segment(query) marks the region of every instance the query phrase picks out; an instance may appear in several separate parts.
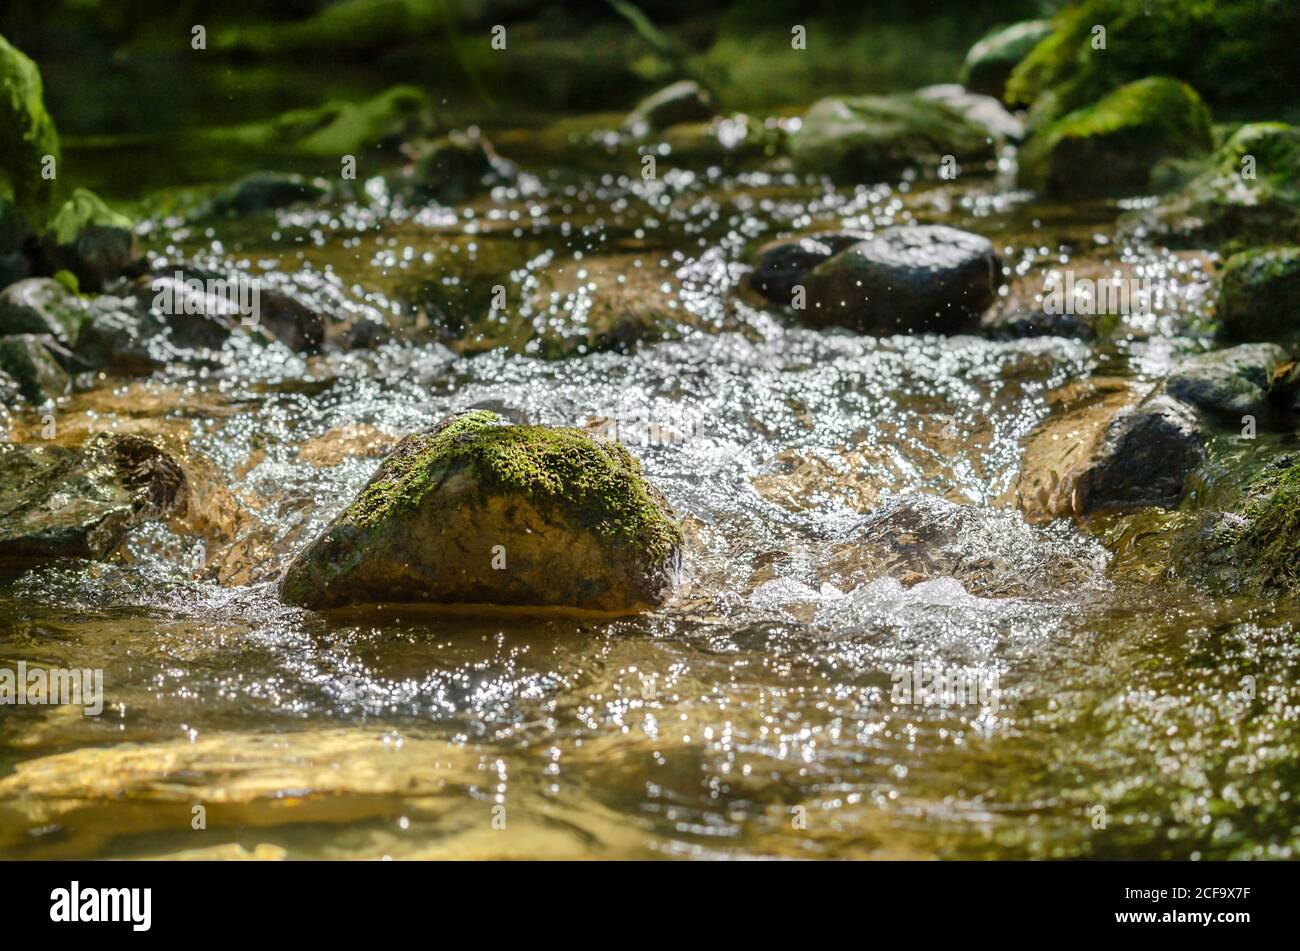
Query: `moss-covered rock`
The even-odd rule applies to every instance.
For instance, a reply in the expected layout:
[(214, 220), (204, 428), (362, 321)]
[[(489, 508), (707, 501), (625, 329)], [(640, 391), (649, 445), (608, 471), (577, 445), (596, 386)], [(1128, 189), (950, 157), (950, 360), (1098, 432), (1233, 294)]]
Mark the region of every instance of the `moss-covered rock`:
[(997, 28), (986, 35), (969, 50), (959, 75), (959, 82), (974, 92), (999, 98), (1004, 96), (1007, 81), (1013, 71), (1029, 54), (1036, 45), (1054, 32), (1050, 20), (1031, 20)]
[(1211, 415), (1232, 423), (1239, 423), (1243, 415), (1251, 415), (1261, 422), (1270, 417), (1273, 411), (1271, 397), (1275, 372), (1287, 362), (1288, 354), (1281, 346), (1265, 343), (1252, 343), (1196, 355), (1184, 360), (1169, 373), (1164, 382), (1165, 390), (1171, 395)]
[(1129, 213), (1120, 220), (1122, 234), (1150, 235), (1170, 245), (1196, 247), (1224, 245), (1242, 247), (1265, 244), (1300, 243), (1300, 128), (1282, 123), (1251, 123), (1238, 128), (1208, 160), (1197, 162), (1182, 176), (1191, 180), (1153, 209)]
[(0, 368), (16, 381), (24, 398), (33, 405), (41, 405), (68, 393), (70, 386), (70, 378), (51, 351), (59, 346), (53, 336), (33, 334), (20, 334), (0, 338)]
[(1221, 291), (1217, 312), (1223, 334), (1227, 339), (1249, 341), (1300, 341), (1300, 247), (1292, 246), (1249, 250), (1235, 255), (1226, 262), (1221, 273)]
[(193, 134), (195, 144), (227, 149), (233, 148), (326, 158), (338, 160), (345, 155), (358, 155), (369, 148), (389, 146), (428, 132), (432, 124), (430, 103), (426, 94), (415, 86), (399, 85), (363, 101), (330, 101), (317, 106), (291, 110), (269, 119), (212, 129)]
[[(1066, 6), (1053, 20), (1054, 32), (1035, 46), (1010, 76), (1005, 90), (1010, 103), (1032, 105), (1031, 125), (1040, 126), (1093, 102), (1119, 87), (1148, 75), (1167, 75), (1187, 82), (1212, 104), (1251, 107), (1290, 103), (1300, 79), (1300, 63), (1294, 55), (1294, 37), (1300, 34), (1300, 6), (1288, 0), (1141, 0), (1085, 0)], [(1095, 48), (1097, 27), (1104, 28), (1105, 48)]]
[(682, 537), (667, 503), (645, 480), (638, 463), (622, 446), (578, 430), (509, 424), (494, 412), (479, 410), (446, 419), (430, 432), (405, 437), (358, 496), (290, 565), (279, 585), (285, 602), (313, 608), (372, 602), (470, 603), (525, 606), (553, 606), (621, 612), (661, 603), (671, 591), (678, 570)]
[(62, 557), (103, 558), (115, 551), (129, 527), (141, 521), (166, 515), (185, 499), (187, 484), (184, 473), (172, 458), (150, 441), (135, 435), (100, 433), (77, 451), (57, 446), (31, 447), (0, 442), (0, 563), (26, 562)]
[(57, 167), (59, 144), (54, 125), (44, 105), (42, 84), (39, 71), (34, 63), (0, 36), (0, 203), (10, 200), (29, 225), (36, 227), (44, 223), (50, 212), (54, 199), (54, 180), (43, 175), (45, 156), (53, 156)]
[(943, 156), (952, 155), (960, 165), (976, 167), (994, 157), (996, 141), (983, 126), (971, 121), (946, 104), (911, 93), (882, 96), (871, 96), (822, 99), (813, 105), (803, 117), (801, 126), (788, 136), (789, 151), (797, 167), (805, 171), (826, 174), (843, 181), (865, 181), (915, 166), (938, 168)]
[(82, 289), (96, 292), (108, 281), (141, 266), (143, 259), (135, 240), (133, 220), (110, 208), (92, 190), (77, 188), (52, 219), (40, 240), (37, 256), (42, 272), (53, 274), (65, 270), (76, 276)]
[(1193, 89), (1183, 83), (1164, 77), (1149, 77), (1116, 89), (1099, 101), (1067, 115), (1035, 132), (1020, 152), (1019, 182), (1024, 186), (1052, 195), (1092, 195), (1148, 189), (1152, 168), (1163, 158), (1208, 153), (1213, 147), (1209, 113)]
[(1171, 560), (1175, 569), (1214, 590), (1263, 596), (1300, 592), (1300, 456), (1290, 452), (1274, 459), (1250, 481), (1238, 502), (1227, 511), (1205, 511), (1176, 537), (1171, 548)]

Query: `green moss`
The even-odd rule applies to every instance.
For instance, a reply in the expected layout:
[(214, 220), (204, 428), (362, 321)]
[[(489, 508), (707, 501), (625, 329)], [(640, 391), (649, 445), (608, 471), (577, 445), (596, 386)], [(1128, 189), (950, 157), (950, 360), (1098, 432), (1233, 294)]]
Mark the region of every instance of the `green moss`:
[[(1109, 91), (1147, 74), (1165, 74), (1191, 83), (1210, 103), (1256, 108), (1267, 103), (1288, 103), (1300, 81), (1300, 62), (1294, 55), (1294, 37), (1300, 34), (1300, 5), (1290, 0), (1085, 0), (1068, 6), (1054, 18), (1055, 33), (1035, 47), (1008, 79), (1007, 94), (1009, 101), (1034, 107), (1034, 125), (1044, 124), (1100, 98)], [(1093, 49), (1094, 27), (1105, 27), (1106, 49)]]
[(1221, 273), (1221, 293), (1217, 311), (1223, 334), (1231, 340), (1280, 341), (1300, 337), (1300, 315), (1295, 306), (1300, 297), (1300, 247), (1271, 247), (1253, 249), (1236, 254), (1227, 261)]
[(463, 468), (472, 469), (484, 492), (519, 492), (540, 507), (560, 508), (603, 538), (628, 542), (657, 559), (681, 544), (680, 532), (649, 493), (639, 464), (621, 444), (599, 442), (588, 434), (576, 429), (510, 425), (494, 412), (479, 410), (458, 416), (423, 438), (406, 442), (385, 461), (380, 477), (369, 485), (343, 518), (360, 529), (375, 526), (398, 512), (415, 508), (452, 473)]
[(1147, 187), (1154, 167), (1161, 159), (1211, 151), (1213, 140), (1209, 113), (1194, 90), (1186, 84), (1166, 77), (1148, 77), (1116, 89), (1095, 103), (1066, 115), (1035, 133), (1020, 153), (1020, 180), (1024, 185), (1056, 194), (1086, 194), (1118, 189)]
[(51, 154), (58, 162), (59, 144), (54, 125), (43, 103), (43, 89), (40, 74), (34, 63), (0, 36), (0, 199), (10, 192), (18, 210), (31, 225), (38, 227), (46, 221), (54, 199), (54, 180), (42, 177), (44, 157)]
[(109, 208), (93, 191), (78, 187), (49, 223), (49, 229), (58, 245), (71, 245), (85, 229), (92, 226), (112, 228), (132, 231), (135, 225), (130, 218)]
[(1006, 82), (1014, 68), (1021, 63), (1038, 44), (1055, 33), (1049, 21), (1033, 20), (996, 28), (986, 35), (969, 50), (959, 75), (959, 82), (972, 91), (1001, 98), (1004, 94)]
[(1300, 463), (1293, 463), (1279, 474), (1269, 473), (1255, 486), (1254, 499), (1246, 508), (1250, 526), (1241, 533), (1238, 543), (1248, 554), (1254, 567), (1253, 581), (1265, 588), (1276, 588), (1293, 591), (1300, 590)]

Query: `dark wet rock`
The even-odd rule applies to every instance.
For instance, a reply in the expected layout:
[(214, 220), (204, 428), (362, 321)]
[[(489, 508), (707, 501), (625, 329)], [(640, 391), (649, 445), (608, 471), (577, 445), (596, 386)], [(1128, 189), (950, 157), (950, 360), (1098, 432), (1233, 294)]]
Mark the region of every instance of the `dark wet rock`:
[(0, 337), (0, 368), (18, 383), (22, 397), (36, 406), (69, 393), (70, 378), (54, 354), (62, 350), (54, 337), (48, 335), (22, 334)]
[(286, 290), (270, 287), (261, 287), (259, 291), (259, 314), (257, 326), (266, 331), (295, 352), (306, 353), (319, 352), (325, 340), (326, 324), (324, 315)]
[(1099, 329), (1095, 315), (1068, 314), (1050, 314), (1041, 308), (1022, 308), (1008, 310), (996, 309), (989, 312), (981, 322), (981, 330), (994, 339), (1011, 340), (1050, 336), (1080, 339), (1091, 339), (1097, 337)]
[[(17, 407), (22, 399), (21, 389), (17, 381), (12, 378), (6, 371), (0, 369), (0, 408)], [(0, 424), (3, 424), (3, 413), (0, 413)], [(0, 433), (5, 427), (0, 425)]]
[(486, 139), (476, 134), (453, 132), (442, 139), (408, 148), (412, 161), (402, 170), (388, 179), (390, 192), (410, 203), (438, 202), (448, 204), (462, 202), (499, 184), (512, 181), (517, 173), (513, 164), (501, 158)]
[(971, 122), (985, 129), (988, 135), (998, 140), (1018, 142), (1025, 136), (1025, 128), (1023, 122), (1011, 114), (997, 98), (969, 90), (958, 84), (940, 84), (916, 90), (917, 96), (944, 104)]
[(55, 177), (44, 174), (46, 156), (51, 156), (57, 164), (60, 154), (58, 138), (53, 122), (44, 106), (42, 79), (34, 62), (0, 36), (0, 205), (9, 201), (28, 224), (38, 225), (46, 220), (53, 206), (56, 182)]
[(279, 586), (286, 603), (315, 608), (370, 602), (481, 603), (502, 605), (553, 606), (622, 612), (662, 603), (672, 590), (680, 558), (681, 534), (665, 501), (645, 480), (635, 459), (620, 445), (571, 429), (511, 425), (492, 412), (477, 411), (446, 419), (432, 431), (405, 437), (358, 497), (290, 565)]
[(707, 120), (713, 116), (715, 111), (711, 95), (693, 80), (680, 80), (643, 99), (628, 115), (625, 125), (635, 132), (657, 132), (681, 123), (699, 122)]
[(0, 336), (18, 334), (49, 334), (65, 345), (72, 345), (87, 316), (85, 304), (61, 283), (50, 278), (29, 278), (12, 284), (0, 292)]
[(1214, 147), (1208, 111), (1191, 86), (1165, 77), (1150, 77), (1116, 89), (1097, 102), (1070, 113), (1036, 130), (1020, 151), (1019, 183), (1052, 196), (1085, 196), (1148, 190), (1152, 169), (1161, 159), (1207, 153)]
[(1221, 290), (1217, 313), (1223, 335), (1232, 340), (1261, 341), (1300, 340), (1300, 247), (1278, 247), (1249, 250), (1235, 255), (1226, 262), (1221, 273)]
[(52, 219), (40, 240), (37, 256), (42, 270), (51, 273), (66, 270), (75, 275), (84, 291), (98, 291), (108, 281), (123, 274), (143, 270), (143, 259), (137, 248), (131, 219), (110, 209), (91, 191), (79, 188)]
[(184, 473), (174, 460), (151, 441), (135, 435), (100, 433), (78, 450), (57, 446), (35, 447), (0, 443), (0, 559), (19, 562), (64, 557), (103, 558), (115, 551), (129, 527), (143, 520), (164, 516), (184, 500), (187, 486)]
[(775, 240), (762, 245), (755, 254), (753, 270), (745, 277), (748, 286), (775, 303), (790, 307), (795, 285), (802, 284), (810, 270), (845, 249), (865, 239), (866, 235), (841, 232), (820, 232), (800, 237)]
[(993, 301), (1001, 281), (1001, 267), (990, 241), (980, 236), (944, 226), (907, 226), (888, 229), (831, 257), (808, 273), (806, 309), (798, 312), (802, 320), (814, 326), (843, 326), (874, 334), (934, 332), (959, 333), (977, 329), (981, 315)]
[(80, 331), (73, 351), (80, 365), (90, 369), (112, 368), (124, 372), (147, 372), (163, 363), (162, 355), (151, 345), (166, 332), (166, 326), (160, 317), (138, 303), (135, 298), (121, 298), (105, 295), (89, 301), (87, 319)]
[(938, 167), (944, 156), (951, 155), (961, 165), (974, 167), (993, 158), (996, 144), (986, 129), (942, 102), (912, 93), (889, 95), (822, 99), (813, 105), (803, 117), (801, 127), (789, 135), (789, 150), (797, 168), (852, 182), (869, 181), (909, 167)]
[(243, 216), (318, 200), (328, 193), (323, 184), (298, 175), (270, 172), (257, 172), (243, 178), (217, 193), (199, 212), (199, 216)]
[(1288, 354), (1282, 347), (1271, 344), (1245, 344), (1236, 347), (1197, 355), (1185, 360), (1166, 377), (1165, 388), (1167, 393), (1209, 414), (1238, 423), (1245, 414), (1263, 420), (1272, 414), (1270, 396), (1275, 372), (1287, 362)]
[(1147, 399), (1130, 411), (1122, 412), (1110, 422), (1093, 448), (1086, 467), (1074, 477), (1072, 495), (1074, 514), (1085, 515), (1104, 510), (1121, 510), (1152, 506), (1172, 508), (1181, 500), (1188, 475), (1206, 459), (1206, 436), (1201, 419), (1193, 408), (1169, 395), (1160, 394)]
[(1153, 237), (1172, 246), (1199, 247), (1233, 244), (1240, 248), (1256, 245), (1300, 243), (1300, 127), (1277, 123), (1252, 123), (1241, 127), (1208, 159), (1195, 163), (1191, 180), (1153, 209), (1131, 212), (1120, 218), (1121, 234)]
[(1044, 20), (1032, 20), (998, 28), (987, 34), (969, 50), (962, 67), (958, 81), (974, 92), (1001, 99), (1004, 95), (1007, 81), (1015, 67), (1026, 58), (1036, 45), (1053, 32), (1052, 23)]

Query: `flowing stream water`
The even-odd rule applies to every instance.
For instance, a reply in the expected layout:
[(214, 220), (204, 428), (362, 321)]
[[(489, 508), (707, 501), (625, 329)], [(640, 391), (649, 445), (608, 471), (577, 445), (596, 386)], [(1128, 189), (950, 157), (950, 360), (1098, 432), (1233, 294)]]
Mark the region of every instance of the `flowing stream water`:
[[(389, 313), (410, 281), (506, 274), (509, 297), (537, 327), (581, 324), (586, 280), (666, 280), (683, 317), (680, 339), (547, 361), (522, 346), (459, 355), (433, 338), (311, 357), (233, 339), (213, 366), (176, 366), (144, 378), (102, 378), (59, 405), (57, 442), (75, 446), (93, 431), (137, 432), (159, 438), (187, 465), (192, 501), (185, 517), (135, 528), (121, 555), (108, 563), (63, 562), (0, 575), (0, 661), (105, 670), (105, 713), (45, 705), (0, 708), (0, 854), (9, 857), (1289, 857), (1295, 849), (1300, 645), (1296, 604), (1210, 597), (1170, 576), (1159, 543), (1162, 515), (1028, 524), (1016, 504), (1026, 442), (1073, 386), (1143, 387), (1190, 349), (1212, 300), (1211, 255), (1130, 246), (1116, 237), (1114, 204), (1039, 205), (1002, 175), (837, 188), (778, 173), (675, 168), (666, 155), (658, 179), (571, 169), (534, 173), (461, 207), (379, 211), (372, 204), (300, 209), (181, 230), (156, 225), (144, 238), (154, 254), (278, 276), (339, 312)], [(682, 517), (687, 544), (682, 586), (665, 608), (627, 619), (382, 607), (321, 614), (281, 606), (273, 583), (290, 558), (354, 497), (396, 438), (471, 406), (504, 408), (535, 423), (584, 426), (622, 437)], [(733, 293), (755, 244), (782, 233), (912, 223), (947, 223), (991, 237), (1009, 273), (1002, 303), (1034, 295), (1048, 267), (1111, 270), (1152, 281), (1157, 306), (1103, 339), (870, 336), (806, 329)], [(974, 672), (984, 694), (926, 703), (898, 696), (898, 681), (920, 670)], [(1254, 444), (1221, 436), (1214, 457), (1271, 450), (1285, 437), (1262, 435)], [(540, 276), (562, 272), (577, 282), (568, 294), (531, 296)], [(42, 418), (19, 416), (10, 438), (35, 441)], [(1208, 466), (1197, 492), (1214, 493), (1219, 470)]]

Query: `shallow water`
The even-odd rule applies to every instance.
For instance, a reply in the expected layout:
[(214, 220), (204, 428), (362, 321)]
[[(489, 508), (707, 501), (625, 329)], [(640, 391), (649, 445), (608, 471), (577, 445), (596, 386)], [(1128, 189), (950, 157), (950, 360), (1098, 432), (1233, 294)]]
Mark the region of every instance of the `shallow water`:
[[(537, 329), (581, 326), (585, 283), (641, 268), (665, 277), (682, 314), (681, 340), (543, 361), (521, 342), (472, 356), (435, 339), (312, 358), (234, 340), (211, 369), (175, 367), (146, 379), (102, 379), (58, 408), (59, 443), (103, 429), (157, 435), (186, 461), (194, 494), (186, 518), (139, 527), (114, 563), (50, 565), (0, 577), (0, 662), (104, 668), (105, 714), (38, 705), (0, 708), (0, 854), (9, 857), (1159, 857), (1292, 856), (1297, 839), (1298, 605), (1210, 598), (1166, 576), (1157, 519), (1141, 525), (1027, 524), (1015, 506), (1024, 445), (1064, 389), (1098, 379), (1141, 388), (1197, 343), (1213, 257), (1117, 245), (1114, 206), (1034, 206), (1002, 176), (838, 189), (781, 175), (671, 168), (657, 182), (561, 167), (457, 209), (347, 206), (181, 230), (159, 225), (147, 238), (154, 252), (287, 279), (335, 313), (391, 318), (411, 280), (500, 280)], [(535, 422), (591, 427), (621, 437), (683, 518), (688, 545), (682, 586), (670, 605), (625, 619), (387, 607), (320, 615), (279, 605), (272, 584), (289, 559), (353, 497), (395, 438), (477, 405), (509, 409)], [(821, 227), (863, 228), (910, 221), (949, 223), (991, 236), (1009, 270), (1004, 308), (1039, 291), (1046, 267), (1115, 269), (1156, 282), (1155, 318), (1133, 318), (1110, 340), (871, 337), (803, 329), (732, 294), (751, 248), (775, 233)], [(975, 672), (992, 692), (934, 703), (900, 702), (895, 681), (917, 667)], [(533, 292), (562, 267), (576, 284), (554, 295)], [(16, 419), (13, 438), (35, 440), (41, 419)], [(1223, 436), (1215, 456), (1257, 450)]]

